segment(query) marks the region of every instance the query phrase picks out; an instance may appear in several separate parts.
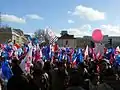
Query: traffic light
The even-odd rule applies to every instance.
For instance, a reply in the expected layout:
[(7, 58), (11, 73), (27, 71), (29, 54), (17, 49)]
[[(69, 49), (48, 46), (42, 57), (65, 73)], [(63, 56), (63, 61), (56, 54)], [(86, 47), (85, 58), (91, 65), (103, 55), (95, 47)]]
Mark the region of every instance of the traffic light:
[(112, 39), (109, 39), (108, 42), (109, 45), (112, 45)]
[(92, 40), (91, 42), (91, 47), (94, 48), (95, 46), (94, 42)]

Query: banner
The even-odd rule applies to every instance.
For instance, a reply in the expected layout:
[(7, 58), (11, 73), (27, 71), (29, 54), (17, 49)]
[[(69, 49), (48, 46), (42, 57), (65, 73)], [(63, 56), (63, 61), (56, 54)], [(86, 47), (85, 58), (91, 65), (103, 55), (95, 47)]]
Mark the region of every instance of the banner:
[(53, 31), (49, 28), (45, 29), (45, 31), (48, 37), (49, 41), (49, 43), (53, 44), (54, 43), (58, 40), (58, 38)]

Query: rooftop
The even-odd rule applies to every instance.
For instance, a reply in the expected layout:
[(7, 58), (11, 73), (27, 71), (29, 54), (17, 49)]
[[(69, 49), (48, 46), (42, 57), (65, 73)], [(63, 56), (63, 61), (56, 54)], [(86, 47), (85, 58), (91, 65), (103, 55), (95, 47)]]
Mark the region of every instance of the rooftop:
[(75, 39), (74, 36), (75, 35), (64, 34), (64, 35), (58, 38), (59, 39)]

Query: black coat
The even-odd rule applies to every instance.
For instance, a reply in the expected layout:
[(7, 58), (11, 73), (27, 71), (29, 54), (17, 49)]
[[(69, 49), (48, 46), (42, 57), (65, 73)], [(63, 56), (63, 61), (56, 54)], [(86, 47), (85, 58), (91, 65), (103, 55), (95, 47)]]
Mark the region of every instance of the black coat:
[(30, 90), (29, 87), (29, 83), (27, 79), (22, 75), (18, 75), (16, 76), (12, 76), (9, 80), (8, 79), (7, 90)]

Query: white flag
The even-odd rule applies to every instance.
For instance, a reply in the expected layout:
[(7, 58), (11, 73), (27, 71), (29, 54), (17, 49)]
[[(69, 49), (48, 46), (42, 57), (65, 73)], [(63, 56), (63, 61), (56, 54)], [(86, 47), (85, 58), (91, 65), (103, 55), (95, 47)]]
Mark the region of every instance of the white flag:
[(26, 56), (21, 62), (20, 65), (20, 67), (25, 74), (30, 73), (28, 72), (27, 72), (26, 68), (31, 68), (28, 66), (26, 66), (28, 61), (30, 64), (32, 61), (32, 52), (33, 48), (31, 47)]

